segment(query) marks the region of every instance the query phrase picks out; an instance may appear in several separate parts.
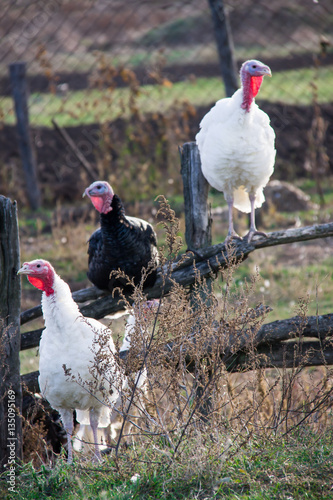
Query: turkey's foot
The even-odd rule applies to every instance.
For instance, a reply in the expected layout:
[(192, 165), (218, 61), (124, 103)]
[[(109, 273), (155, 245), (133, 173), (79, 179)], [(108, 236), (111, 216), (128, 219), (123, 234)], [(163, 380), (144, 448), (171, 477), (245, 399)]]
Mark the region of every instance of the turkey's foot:
[(245, 239), (246, 239), (249, 244), (252, 240), (254, 236), (262, 236), (267, 238), (267, 234), (265, 232), (259, 231), (255, 229), (250, 229), (250, 230), (244, 238)]
[(232, 240), (237, 240), (242, 241), (243, 239), (242, 237), (238, 235), (234, 230), (233, 232), (229, 232), (226, 238), (225, 239), (224, 244), (226, 245), (232, 243)]

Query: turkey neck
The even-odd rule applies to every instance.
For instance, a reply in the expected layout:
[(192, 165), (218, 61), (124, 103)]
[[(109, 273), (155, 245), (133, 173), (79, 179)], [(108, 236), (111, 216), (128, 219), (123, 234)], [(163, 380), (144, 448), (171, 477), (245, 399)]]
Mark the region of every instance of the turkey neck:
[[(51, 335), (59, 334), (59, 338), (65, 337), (68, 338), (68, 329), (74, 326), (75, 322), (82, 316), (77, 305), (73, 300), (69, 286), (55, 273), (53, 286), (54, 291), (50, 296), (43, 292), (42, 297), (42, 309), (46, 328), (52, 331)], [(75, 329), (73, 328), (73, 335)]]
[(100, 215), (100, 221), (102, 232), (105, 234), (117, 232), (118, 229), (122, 226), (124, 221), (126, 221), (125, 210), (122, 202), (116, 193), (113, 197), (111, 204), (112, 210), (106, 214), (102, 213)]
[(263, 80), (263, 76), (252, 76), (247, 73), (241, 74), (242, 86), (243, 98), (241, 106), (246, 112), (250, 112), (251, 105), (254, 99), (258, 93)]

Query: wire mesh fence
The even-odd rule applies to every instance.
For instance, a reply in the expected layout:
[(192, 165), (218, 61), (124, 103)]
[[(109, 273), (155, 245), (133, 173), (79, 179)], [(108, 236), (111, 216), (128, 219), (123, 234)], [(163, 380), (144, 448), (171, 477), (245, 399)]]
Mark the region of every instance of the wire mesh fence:
[[(145, 86), (138, 92), (136, 105), (145, 110), (154, 111), (166, 108), (176, 101), (187, 100), (196, 105), (208, 105), (224, 95), (209, 4), (198, 0), (161, 2), (131, 0), (127, 2), (99, 0), (75, 1), (61, 0), (4, 1), (0, 23), (1, 42), (0, 63), (2, 77), (0, 83), (2, 119), (5, 123), (14, 123), (15, 119), (11, 102), (8, 76), (8, 64), (18, 61), (26, 61), (31, 93), (29, 103), (31, 124), (51, 126), (51, 119), (56, 116), (64, 126), (113, 119), (126, 113), (132, 95), (128, 88), (136, 84)], [(260, 98), (294, 104), (309, 104), (314, 96), (321, 102), (331, 101), (333, 52), (331, 47), (333, 27), (333, 5), (330, 0), (306, 1), (282, 1), (226, 0), (225, 7), (228, 12), (238, 68), (243, 59), (258, 58), (271, 66), (275, 79), (263, 87)], [(107, 98), (100, 108), (96, 103), (102, 90)], [(129, 70), (134, 72), (136, 80)]]

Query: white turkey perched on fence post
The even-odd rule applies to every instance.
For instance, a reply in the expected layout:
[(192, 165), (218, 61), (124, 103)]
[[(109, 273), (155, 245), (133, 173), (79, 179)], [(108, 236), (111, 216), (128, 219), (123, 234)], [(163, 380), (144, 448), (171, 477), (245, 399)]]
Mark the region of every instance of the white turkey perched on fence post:
[[(97, 430), (102, 412), (110, 418), (110, 413), (126, 381), (126, 377), (114, 357), (115, 349), (110, 330), (97, 320), (84, 317), (72, 297), (69, 286), (57, 274), (49, 262), (41, 259), (37, 259), (30, 262), (25, 262), (17, 274), (26, 274), (31, 284), (42, 291), (42, 307), (45, 326), (40, 342), (39, 384), (42, 395), (60, 415), (67, 433), (68, 455), (68, 463), (72, 463), (72, 448), (71, 439), (73, 432), (73, 413), (74, 409), (89, 411), (90, 423), (94, 437), (96, 459), (101, 460), (101, 456), (97, 440)], [(96, 366), (97, 360), (101, 360), (101, 365)]]
[(140, 283), (143, 269), (148, 270), (144, 282), (145, 286), (152, 286), (156, 279), (157, 273), (158, 257), (157, 240), (155, 232), (151, 224), (139, 218), (126, 216), (124, 207), (118, 195), (114, 193), (109, 183), (105, 181), (96, 181), (87, 188), (83, 194), (88, 196), (100, 214), (101, 227), (94, 232), (90, 238), (88, 252), (89, 256), (88, 263), (89, 269), (87, 275), (90, 281), (99, 288), (112, 290), (116, 287), (127, 288), (127, 279), (110, 275), (114, 271), (121, 270), (130, 278), (134, 279), (135, 284)]
[(226, 241), (239, 237), (233, 228), (233, 206), (243, 212), (251, 212), (251, 220), (250, 229), (247, 235), (249, 243), (255, 234), (264, 234), (257, 231), (255, 224), (255, 209), (261, 206), (264, 200), (263, 190), (273, 172), (276, 152), (274, 147), (275, 133), (271, 126), (268, 115), (255, 104), (254, 99), (260, 88), (264, 75), (271, 75), (270, 68), (258, 60), (250, 60), (243, 63), (240, 71), (241, 87), (234, 93), (232, 97), (219, 100), (211, 110), (205, 115), (200, 124), (200, 130), (196, 136), (196, 140), (200, 154), (203, 174), (211, 186), (218, 190), (223, 192), (229, 208), (229, 228)]

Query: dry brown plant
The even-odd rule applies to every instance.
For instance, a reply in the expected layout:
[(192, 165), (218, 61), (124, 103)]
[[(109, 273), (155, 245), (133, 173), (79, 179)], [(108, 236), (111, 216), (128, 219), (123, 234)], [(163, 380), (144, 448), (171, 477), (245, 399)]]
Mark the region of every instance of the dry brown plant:
[[(233, 274), (241, 262), (236, 262), (231, 245), (227, 248), (228, 266), (223, 269), (213, 268), (210, 281), (218, 274), (223, 279), (211, 284), (197, 272), (195, 284), (189, 289), (174, 282), (170, 293), (161, 295), (154, 307), (147, 307), (147, 298), (144, 287), (145, 271), (140, 284), (136, 286), (130, 281), (133, 291), (129, 300), (118, 290), (119, 297), (135, 317), (135, 325), (132, 331), (130, 349), (125, 353), (119, 352), (121, 338), (116, 342), (117, 350), (116, 356), (106, 350), (107, 336), (97, 337), (94, 349), (95, 361), (92, 371), (96, 376), (91, 386), (86, 387), (93, 392), (107, 386), (117, 367), (117, 386), (119, 397), (114, 407), (110, 432), (114, 436), (110, 443), (111, 452), (119, 459), (124, 449), (122, 445), (129, 445), (132, 460), (142, 460), (143, 454), (160, 463), (172, 464), (182, 457), (205, 469), (208, 455), (220, 459), (254, 438), (266, 440), (280, 435), (286, 436), (306, 426), (319, 433), (332, 426), (332, 370), (327, 366), (312, 368), (307, 367), (309, 354), (303, 354), (303, 328), (306, 323), (308, 301), (306, 297), (299, 301), (297, 315), (302, 320), (293, 333), (294, 365), (265, 369), (265, 361), (269, 365), (269, 356), (258, 355), (256, 342), (257, 334), (271, 308), (263, 304), (252, 304), (260, 277), (258, 272), (248, 278), (242, 286), (236, 286)], [(161, 197), (158, 215), (166, 234), (164, 246), (160, 248), (160, 258), (162, 283), (172, 280), (171, 271), (183, 262), (178, 257), (182, 242), (178, 232), (179, 224), (165, 197)], [(242, 372), (234, 373), (235, 359), (243, 358)], [(194, 450), (200, 455), (200, 465), (195, 461)], [(108, 394), (103, 401), (108, 404)], [(70, 376), (70, 367), (66, 367)], [(82, 384), (86, 381), (76, 380)]]

